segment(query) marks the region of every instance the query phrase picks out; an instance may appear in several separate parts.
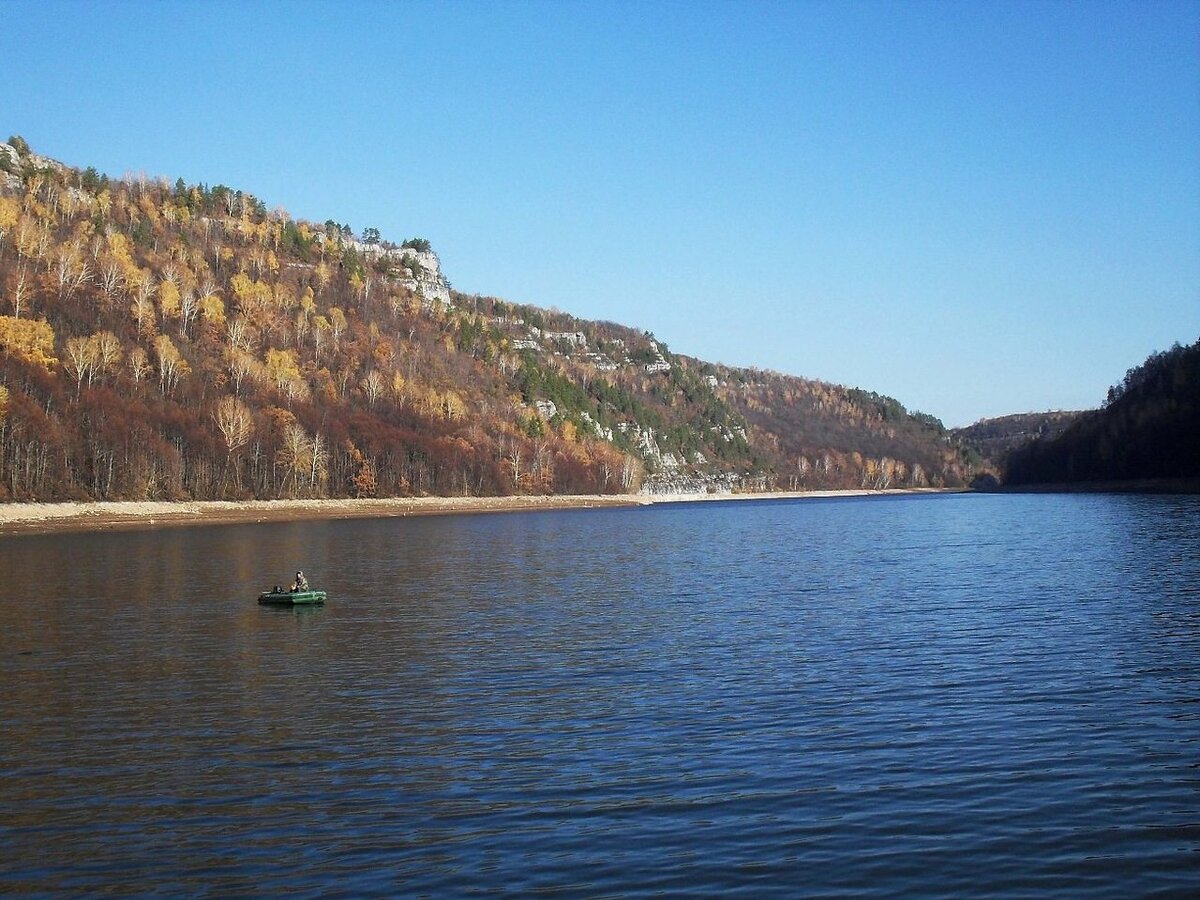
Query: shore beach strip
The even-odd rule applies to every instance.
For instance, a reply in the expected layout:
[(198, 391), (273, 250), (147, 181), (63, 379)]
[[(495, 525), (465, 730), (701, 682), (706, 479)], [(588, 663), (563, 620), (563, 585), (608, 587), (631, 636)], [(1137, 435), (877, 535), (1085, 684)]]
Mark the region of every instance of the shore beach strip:
[(913, 491), (846, 490), (787, 493), (649, 495), (572, 495), (476, 497), (427, 497), (376, 499), (305, 499), (258, 501), (194, 501), (15, 503), (0, 504), (0, 535), (61, 532), (142, 529), (172, 526), (414, 516), (614, 507), (635, 507), (659, 504), (704, 501), (767, 500), (860, 496), (905, 493)]

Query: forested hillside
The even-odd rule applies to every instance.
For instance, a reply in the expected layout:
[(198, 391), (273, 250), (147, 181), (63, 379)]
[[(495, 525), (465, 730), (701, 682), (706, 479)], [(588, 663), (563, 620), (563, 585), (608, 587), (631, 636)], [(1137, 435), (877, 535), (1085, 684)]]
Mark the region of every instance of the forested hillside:
[(1053, 483), (1127, 481), (1151, 479), (1200, 479), (1200, 341), (1185, 347), (1177, 344), (1169, 350), (1151, 355), (1143, 365), (1129, 370), (1122, 383), (1109, 389), (1106, 405), (1102, 409), (1082, 415), (1057, 438), (1034, 442), (1012, 453), (1006, 463), (1005, 483), (1015, 485)]
[(179, 499), (617, 492), (964, 484), (974, 467), (938, 422), (873, 393), (772, 373), (730, 369), (674, 354), (653, 336), (633, 328), (451, 291), (428, 240), (386, 241), (376, 228), (299, 221), (244, 190), (135, 176), (118, 179), (37, 157), (19, 137), (0, 145), (0, 499)]
[(1076, 411), (1050, 411), (1037, 413), (1022, 413), (981, 420), (969, 426), (952, 430), (952, 434), (964, 446), (976, 452), (979, 456), (1000, 466), (1011, 452), (1035, 440), (1049, 440), (1059, 435), (1083, 413)]
[(876, 489), (960, 485), (976, 473), (983, 461), (953, 439), (937, 418), (917, 412), (909, 412), (898, 400), (872, 392), (758, 370), (732, 370), (714, 367), (721, 373), (721, 396), (750, 423), (752, 445), (762, 448), (774, 465), (774, 486), (791, 491), (821, 487), (858, 487)]

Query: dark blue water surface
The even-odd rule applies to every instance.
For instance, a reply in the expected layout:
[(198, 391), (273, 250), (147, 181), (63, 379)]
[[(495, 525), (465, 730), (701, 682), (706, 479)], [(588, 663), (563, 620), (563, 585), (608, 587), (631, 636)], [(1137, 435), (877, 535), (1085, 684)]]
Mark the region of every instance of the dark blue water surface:
[[(152, 532), (0, 538), (0, 893), (461, 894), (494, 889), (579, 895), (888, 895), (1189, 896), (1200, 890), (1200, 497), (983, 495), (692, 504), (633, 509), (190, 528)], [(296, 611), (259, 607), (256, 594), (300, 568), (331, 595), (326, 607)]]

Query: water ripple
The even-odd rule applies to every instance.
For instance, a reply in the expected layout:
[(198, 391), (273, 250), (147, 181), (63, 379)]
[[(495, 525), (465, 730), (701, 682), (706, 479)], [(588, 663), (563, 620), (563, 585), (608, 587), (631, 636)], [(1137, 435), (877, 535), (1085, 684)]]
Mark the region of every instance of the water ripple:
[[(985, 496), (712, 505), (399, 521), (318, 523), (0, 541), (3, 572), (0, 719), (0, 892), (453, 895), (504, 888), (521, 894), (738, 896), (1193, 895), (1199, 892), (1200, 502), (1194, 498)], [(293, 615), (253, 604), (264, 561), (300, 560), (332, 591), (328, 607)]]

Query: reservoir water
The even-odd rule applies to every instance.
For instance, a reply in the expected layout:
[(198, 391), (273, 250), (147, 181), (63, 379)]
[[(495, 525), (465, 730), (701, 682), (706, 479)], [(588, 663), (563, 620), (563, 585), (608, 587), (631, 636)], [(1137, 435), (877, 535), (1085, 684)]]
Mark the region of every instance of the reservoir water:
[[(523, 895), (962, 896), (1194, 896), (1200, 892), (1200, 497), (946, 495), (938, 496), (689, 504), (623, 509), (192, 528), (137, 532), (0, 538), (0, 894), (457, 895), (502, 889)], [(291, 611), (257, 606), (256, 594), (300, 569), (331, 596), (326, 607)]]

